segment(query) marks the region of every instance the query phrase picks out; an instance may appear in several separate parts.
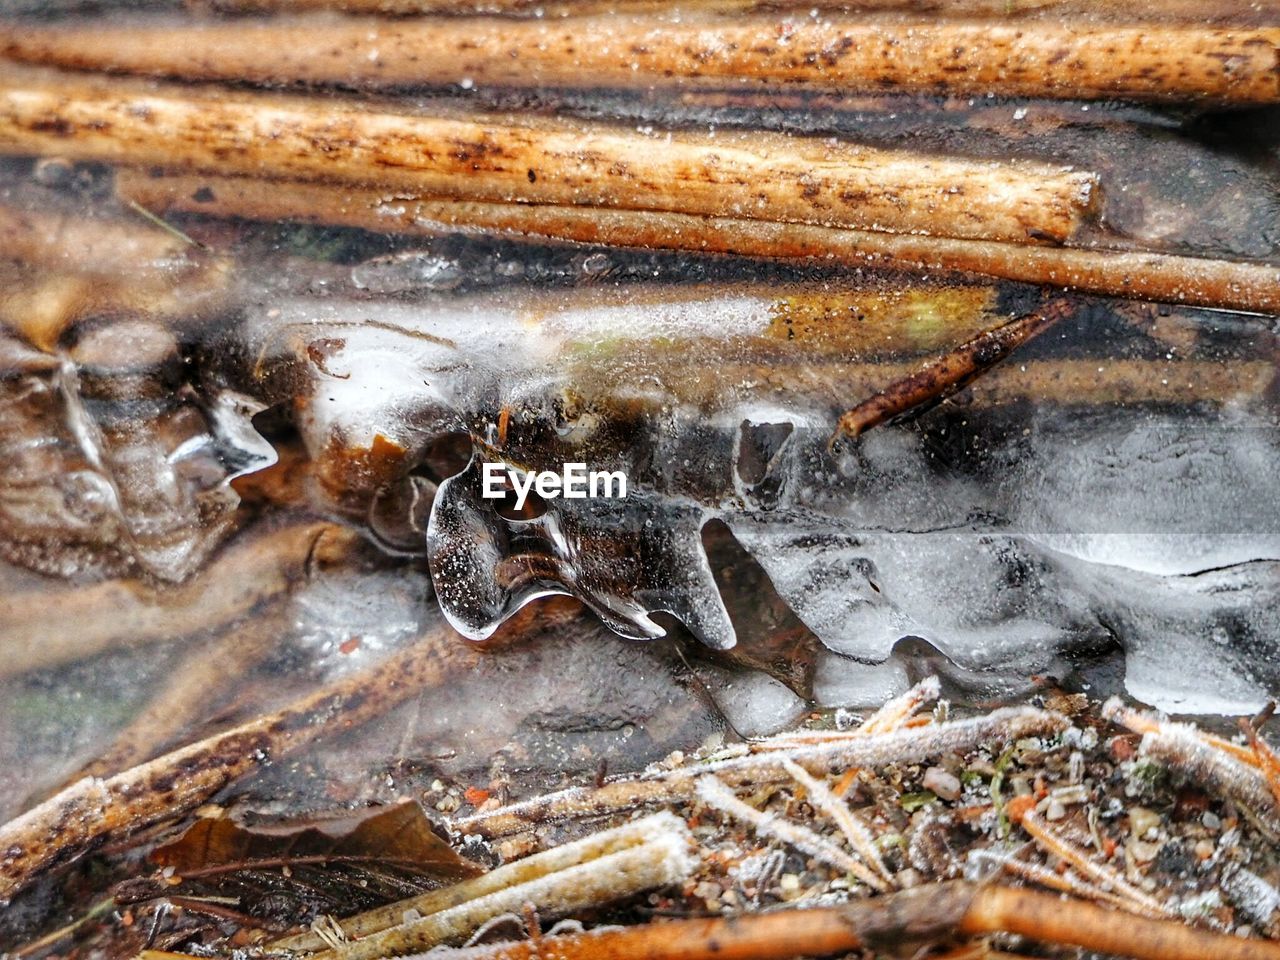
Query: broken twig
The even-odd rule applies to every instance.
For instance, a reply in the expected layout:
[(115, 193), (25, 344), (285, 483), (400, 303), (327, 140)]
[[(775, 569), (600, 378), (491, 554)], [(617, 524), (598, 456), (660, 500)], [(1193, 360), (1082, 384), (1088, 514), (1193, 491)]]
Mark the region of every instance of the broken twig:
[(855, 438), (867, 430), (905, 413), (935, 404), (959, 391), (1009, 355), (1024, 343), (1046, 330), (1070, 311), (1065, 302), (1057, 302), (1038, 312), (1030, 314), (978, 335), (947, 354), (927, 363), (914, 373), (896, 382), (843, 415), (832, 438), (833, 444), (842, 437)]
[(71, 861), (104, 840), (122, 838), (144, 827), (183, 816), (235, 779), (301, 749), (321, 737), (349, 729), (382, 714), (395, 705), (429, 687), (439, 684), (451, 671), (471, 669), (480, 653), (475, 646), (461, 643), (451, 629), (440, 627), (418, 639), (414, 644), (370, 670), (322, 688), (280, 710), (169, 753), (106, 779), (85, 778), (0, 828), (0, 903), (4, 903), (36, 876), (54, 865)]

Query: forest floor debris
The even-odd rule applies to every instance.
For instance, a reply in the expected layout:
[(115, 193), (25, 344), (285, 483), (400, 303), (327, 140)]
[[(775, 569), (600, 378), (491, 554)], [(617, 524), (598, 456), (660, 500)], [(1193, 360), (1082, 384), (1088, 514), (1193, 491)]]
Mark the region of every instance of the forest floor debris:
[[(287, 863), (253, 870), (256, 886), (202, 887), (201, 871), (158, 866), (153, 882), (118, 889), (116, 908), (65, 929), (61, 940), (33, 937), (23, 956), (103, 948), (108, 956), (218, 956), (246, 946), (266, 956), (307, 956), (317, 960), (369, 960), (428, 951), (442, 960), (530, 957), (654, 957), (848, 955), (870, 947), (915, 945), (921, 954), (990, 956), (1006, 950), (1070, 957), (1078, 947), (1130, 957), (1280, 957), (1280, 857), (1265, 825), (1272, 797), (1261, 758), (1270, 756), (1256, 722), (1231, 740), (1111, 701), (1102, 707), (1079, 694), (1042, 694), (1037, 702), (957, 719), (931, 677), (849, 729), (832, 729), (833, 716), (815, 713), (803, 727), (764, 740), (674, 754), (639, 775), (502, 806), (474, 784), (462, 794), (469, 811), (440, 824), (464, 858), (500, 865), (476, 877), (354, 915), (278, 916), (280, 895), (296, 883)], [(268, 932), (301, 921), (302, 932), (273, 940)]]

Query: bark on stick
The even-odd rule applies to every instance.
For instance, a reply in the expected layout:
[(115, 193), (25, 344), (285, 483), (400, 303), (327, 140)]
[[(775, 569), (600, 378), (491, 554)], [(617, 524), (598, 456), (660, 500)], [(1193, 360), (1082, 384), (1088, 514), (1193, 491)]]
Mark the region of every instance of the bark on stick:
[[(886, 12), (951, 17), (992, 17), (1002, 21), (1077, 16), (1126, 22), (1275, 23), (1280, 13), (1274, 5), (1248, 0), (1215, 0), (1211, 8), (1201, 0), (1138, 0), (1119, 6), (1110, 0), (824, 0), (796, 5), (765, 0), (699, 0), (681, 3), (681, 8), (727, 13), (786, 9), (791, 6), (806, 12), (812, 9), (857, 12)], [(188, 5), (198, 9), (207, 6), (226, 12), (262, 12), (293, 13), (309, 11), (403, 15), (438, 14), (526, 14), (544, 17), (560, 17), (594, 12), (657, 11), (671, 8), (668, 0), (441, 0), (188, 0)], [(60, 0), (69, 11), (90, 5), (88, 0)]]
[(468, 202), (314, 184), (196, 176), (154, 176), (125, 170), (119, 173), (118, 191), (149, 209), (268, 220), (283, 219), (355, 227), (378, 232), (430, 236), (456, 230), (649, 249), (671, 249), (783, 259), (803, 259), (857, 265), (880, 264), (935, 273), (942, 271), (963, 272), (1106, 295), (1264, 313), (1280, 312), (1280, 266), (1137, 251), (1067, 248), (917, 235), (649, 211), (602, 210), (595, 207)]
[(819, 139), (756, 133), (713, 136), (686, 133), (649, 135), (611, 125), (380, 111), (355, 102), (133, 86), (125, 81), (83, 82), (0, 73), (0, 152), (23, 154), (53, 153), (79, 159), (229, 174), (335, 181), (463, 199), (674, 211), (1010, 240), (1064, 240), (1073, 234), (1095, 199), (1094, 175), (1036, 163), (975, 161), (876, 149)]
[(1263, 103), (1280, 100), (1280, 27), (1209, 27), (1187, 24), (1098, 24), (1087, 20), (1015, 22), (837, 14), (815, 18), (804, 15), (746, 14), (729, 17), (697, 14), (613, 13), (558, 19), (461, 18), (413, 19), (279, 17), (271, 19), (196, 23), (171, 20), (111, 27), (96, 23), (35, 29), (26, 24), (0, 31), (0, 52), (13, 59), (34, 63), (170, 77), (277, 83), (324, 83), (377, 87), (470, 83), (497, 86), (648, 88), (655, 86), (799, 87), (846, 92), (891, 91), (980, 95)]
[(450, 629), (442, 627), (424, 635), (414, 645), (368, 671), (317, 690), (285, 708), (174, 751), (106, 779), (87, 777), (0, 828), (0, 905), (42, 872), (57, 864), (69, 862), (105, 840), (121, 838), (141, 828), (183, 816), (237, 778), (303, 748), (319, 738), (364, 723), (426, 688), (439, 683), (452, 671), (474, 669), (475, 659), (483, 655), (475, 646), (460, 642)]

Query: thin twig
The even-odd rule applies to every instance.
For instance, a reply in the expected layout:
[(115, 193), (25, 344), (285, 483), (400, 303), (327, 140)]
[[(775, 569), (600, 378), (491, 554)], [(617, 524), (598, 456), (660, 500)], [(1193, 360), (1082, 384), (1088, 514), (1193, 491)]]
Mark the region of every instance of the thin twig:
[(399, 702), (443, 681), (451, 672), (472, 669), (481, 652), (473, 645), (461, 643), (452, 631), (441, 626), (421, 637), (410, 647), (365, 672), (317, 690), (285, 708), (174, 751), (106, 779), (85, 778), (0, 828), (0, 903), (5, 902), (45, 869), (74, 859), (104, 840), (119, 839), (147, 826), (181, 817), (237, 778), (295, 752), (322, 737), (351, 728), (380, 715)]
[(827, 743), (839, 740), (855, 739), (878, 733), (885, 733), (900, 729), (913, 714), (924, 704), (936, 699), (940, 693), (940, 685), (937, 676), (929, 676), (899, 695), (887, 701), (853, 730), (802, 730), (786, 731), (752, 743), (750, 748), (754, 751), (771, 750), (805, 744)]
[(865, 431), (904, 413), (936, 403), (962, 389), (1029, 340), (1040, 334), (1065, 316), (1070, 309), (1060, 300), (1037, 312), (1026, 315), (975, 337), (943, 356), (928, 362), (910, 375), (896, 382), (841, 416), (831, 443), (843, 438), (855, 438)]
[(961, 752), (989, 740), (1012, 740), (1027, 736), (1052, 734), (1064, 728), (1069, 721), (1059, 714), (1028, 708), (1005, 708), (985, 716), (872, 736), (852, 741), (815, 745), (683, 767), (661, 773), (607, 782), (601, 787), (568, 789), (457, 820), (453, 825), (457, 830), (493, 838), (515, 833), (532, 825), (563, 819), (583, 819), (693, 795), (698, 778), (712, 773), (731, 786), (784, 782), (788, 777), (783, 761), (788, 758), (815, 776), (851, 766), (874, 768), (891, 763), (914, 763), (949, 752)]
[(1060, 873), (1049, 867), (1036, 863), (1020, 860), (1012, 856), (997, 856), (988, 851), (978, 851), (979, 859), (989, 859), (997, 863), (1002, 870), (1010, 874), (1057, 891), (1086, 899), (1102, 901), (1126, 911), (1156, 918), (1167, 916), (1164, 911), (1150, 911), (1129, 899), (1087, 880), (1081, 878), (1073, 872)]
[(1063, 860), (1104, 890), (1112, 891), (1138, 907), (1142, 913), (1178, 917), (1177, 911), (1132, 885), (1122, 876), (1111, 868), (1094, 860), (1086, 850), (1078, 847), (1057, 832), (1034, 809), (1034, 797), (1016, 797), (1007, 804), (1005, 810), (1011, 821), (1018, 824), (1047, 852)]
[(876, 883), (864, 880), (869, 885), (881, 892), (897, 886), (896, 880), (881, 856), (870, 829), (851, 811), (844, 800), (836, 796), (822, 780), (814, 777), (792, 761), (786, 760), (783, 765), (788, 774), (807, 791), (810, 800), (816, 808), (832, 820), (842, 832), (850, 846), (875, 872), (882, 882)]
[(854, 858), (808, 828), (768, 812), (760, 811), (741, 800), (717, 777), (709, 775), (698, 779), (695, 789), (697, 798), (708, 806), (734, 819), (749, 825), (759, 835), (777, 839), (840, 872), (849, 874), (873, 889), (883, 893), (888, 886), (861, 861)]
[(929, 273), (970, 273), (1105, 295), (1268, 313), (1280, 312), (1280, 266), (1129, 250), (1079, 249), (828, 227), (815, 225), (653, 211), (631, 211), (557, 205), (477, 202), (442, 199), (417, 189), (390, 195), (384, 190), (335, 187), (323, 184), (187, 175), (157, 176), (122, 169), (117, 180), (118, 192), (155, 208), (261, 220), (284, 219), (355, 227), (378, 232), (425, 236), (464, 231), (645, 249), (671, 249), (834, 264), (891, 266)]

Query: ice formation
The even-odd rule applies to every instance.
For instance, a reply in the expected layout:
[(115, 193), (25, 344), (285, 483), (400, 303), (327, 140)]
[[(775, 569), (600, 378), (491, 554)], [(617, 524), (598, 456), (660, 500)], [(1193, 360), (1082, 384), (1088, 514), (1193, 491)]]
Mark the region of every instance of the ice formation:
[[(1280, 635), (1280, 436), (1275, 398), (1275, 333), (1257, 318), (1077, 301), (1072, 315), (953, 401), (828, 449), (838, 415), (964, 339), (1036, 305), (1028, 293), (983, 287), (874, 284), (853, 290), (757, 284), (618, 285), (561, 290), (500, 283), (478, 292), (442, 291), (432, 282), (397, 300), (368, 295), (410, 275), (452, 276), (439, 262), (401, 259), (356, 270), (356, 282), (313, 294), (261, 296), (215, 350), (238, 357), (204, 386), (291, 406), (316, 469), (318, 495), (331, 511), (366, 525), (389, 550), (428, 555), (439, 602), (453, 626), (480, 639), (529, 601), (554, 593), (578, 597), (624, 637), (659, 637), (658, 611), (674, 615), (710, 647), (730, 648), (736, 636), (703, 548), (703, 526), (720, 519), (765, 569), (778, 593), (836, 656), (882, 663), (902, 636), (921, 637), (968, 669), (1037, 665), (1058, 650), (1117, 639), (1126, 649), (1129, 689), (1149, 701), (1185, 711), (1247, 711), (1265, 701), (1277, 685)], [(554, 470), (571, 461), (627, 474), (627, 499), (547, 499), (520, 516), (480, 493), (485, 461), (523, 472)]]
[(175, 332), (156, 322), (125, 320), (82, 328), (68, 349), (57, 354), (37, 350), (18, 337), (0, 331), (0, 530), (0, 549), (8, 558), (57, 575), (134, 571), (172, 582), (189, 577), (230, 529), (239, 500), (229, 484), (236, 477), (273, 463), (276, 453), (251, 426), (249, 419), (263, 408), (252, 399), (229, 390), (200, 395), (189, 382)]

